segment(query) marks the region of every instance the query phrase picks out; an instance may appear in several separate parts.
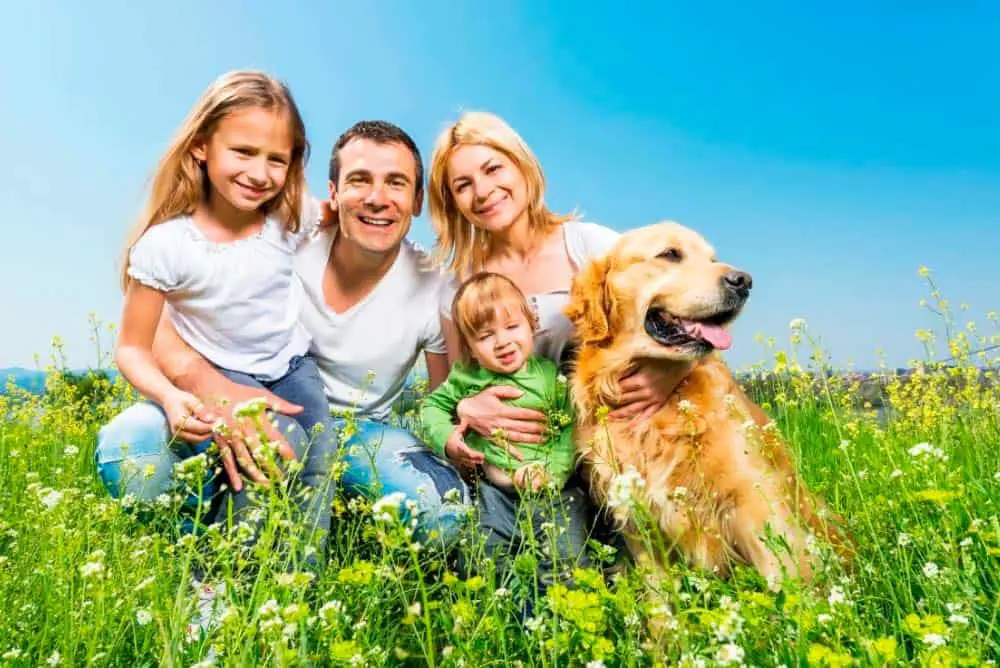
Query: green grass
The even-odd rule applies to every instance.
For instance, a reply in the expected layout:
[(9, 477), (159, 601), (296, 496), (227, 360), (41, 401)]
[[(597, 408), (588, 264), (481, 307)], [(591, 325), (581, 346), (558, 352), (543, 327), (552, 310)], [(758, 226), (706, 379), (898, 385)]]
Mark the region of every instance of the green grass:
[[(589, 665), (716, 665), (730, 659), (750, 665), (980, 665), (1000, 655), (1000, 397), (996, 356), (971, 350), (996, 343), (995, 316), (987, 335), (963, 328), (948, 341), (949, 366), (928, 363), (907, 381), (891, 380), (885, 389), (894, 412), (887, 422), (857, 402), (858, 386), (820, 373), (805, 330), (795, 329), (791, 351), (771, 351), (768, 369), (756, 368), (747, 388), (775, 419), (795, 451), (805, 479), (844, 518), (859, 553), (850, 570), (831, 559), (809, 587), (786, 581), (777, 592), (746, 568), (727, 581), (676, 566), (661, 597), (642, 595), (644, 579), (632, 569), (605, 579), (594, 569), (577, 573), (575, 590), (556, 586), (524, 629), (515, 616), (517, 583), (497, 587), (488, 577), (459, 578), (450, 562), (427, 546), (416, 549), (404, 526), (375, 519), (370, 504), (340, 500), (329, 568), (318, 577), (286, 572), (272, 544), (283, 531), (281, 498), (265, 501), (276, 508), (254, 550), (241, 549), (237, 532), (217, 527), (196, 538), (174, 531), (177, 499), (161, 499), (152, 522), (144, 522), (106, 494), (93, 473), (95, 431), (130, 397), (125, 386), (108, 384), (82, 395), (56, 376), (43, 398), (13, 393), (0, 401), (0, 663), (21, 666), (55, 665), (188, 666), (207, 660), (222, 665)], [(206, 637), (186, 632), (195, 605), (188, 579), (197, 564), (225, 583), (223, 622)], [(671, 630), (660, 645), (647, 639), (645, 619), (658, 614)], [(519, 574), (529, 582), (534, 563), (527, 556), (518, 563)], [(806, 350), (804, 369), (796, 362), (799, 349)]]

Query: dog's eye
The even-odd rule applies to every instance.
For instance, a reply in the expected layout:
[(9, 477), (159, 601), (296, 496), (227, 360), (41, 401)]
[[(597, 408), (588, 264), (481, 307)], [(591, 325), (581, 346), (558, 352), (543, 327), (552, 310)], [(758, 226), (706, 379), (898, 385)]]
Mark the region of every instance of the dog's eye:
[(682, 260), (683, 256), (679, 250), (675, 248), (670, 248), (658, 254), (658, 258), (667, 260), (671, 262), (678, 262)]

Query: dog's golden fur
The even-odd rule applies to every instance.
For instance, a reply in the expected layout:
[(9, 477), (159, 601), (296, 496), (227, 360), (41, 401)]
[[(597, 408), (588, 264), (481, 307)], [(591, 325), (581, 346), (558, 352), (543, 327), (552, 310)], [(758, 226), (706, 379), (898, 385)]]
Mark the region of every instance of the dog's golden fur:
[[(627, 506), (611, 509), (638, 564), (655, 566), (679, 555), (693, 565), (725, 576), (736, 561), (752, 564), (766, 578), (809, 577), (813, 569), (809, 534), (826, 536), (817, 499), (811, 495), (798, 476), (789, 451), (766, 414), (746, 397), (719, 356), (703, 343), (666, 345), (651, 338), (644, 323), (650, 308), (680, 320), (698, 321), (725, 313), (736, 317), (749, 289), (749, 276), (744, 273), (747, 288), (735, 296), (731, 285), (734, 268), (716, 261), (713, 248), (696, 233), (669, 221), (626, 233), (607, 255), (588, 264), (575, 279), (567, 313), (576, 329), (580, 347), (571, 386), (579, 417), (579, 444), (584, 475), (597, 502), (606, 506), (615, 477), (633, 467), (645, 482), (638, 492), (667, 548), (658, 549), (640, 537), (634, 514)], [(694, 364), (694, 368), (673, 394), (667, 405), (641, 424), (600, 419), (600, 408), (614, 403), (620, 375), (640, 362), (645, 365)], [(768, 530), (787, 544), (787, 548), (774, 550), (764, 543)]]

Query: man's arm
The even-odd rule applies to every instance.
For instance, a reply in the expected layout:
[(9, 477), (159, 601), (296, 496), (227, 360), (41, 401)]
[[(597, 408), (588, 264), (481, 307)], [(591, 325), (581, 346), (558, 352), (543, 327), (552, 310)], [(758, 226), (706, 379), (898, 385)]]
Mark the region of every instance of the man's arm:
[(447, 353), (439, 353), (425, 352), (425, 358), (428, 375), (429, 386), (428, 390), (433, 391), (447, 378), (450, 368)]
[(440, 383), (434, 390), (422, 398), (419, 408), (420, 426), (423, 439), (430, 448), (439, 454), (446, 454), (446, 444), (455, 427), (455, 408), (464, 391), (457, 378), (444, 383)]
[[(216, 433), (215, 438), (220, 447), (224, 468), (234, 491), (240, 491), (243, 486), (240, 469), (256, 482), (267, 484), (267, 478), (260, 470), (252, 453), (258, 450), (262, 434), (258, 433), (251, 422), (235, 418), (233, 411), (236, 405), (257, 398), (263, 398), (273, 410), (284, 414), (293, 415), (301, 411), (302, 407), (286, 402), (263, 388), (240, 385), (228, 379), (180, 337), (164, 310), (155, 334), (153, 344), (153, 356), (163, 372), (176, 386), (197, 396), (207, 407), (202, 419), (211, 423), (218, 417), (226, 426), (226, 435)], [(262, 420), (264, 437), (277, 445), (277, 452), (286, 459), (295, 459), (294, 452), (270, 420)]]
[(217, 383), (226, 380), (208, 361), (186, 343), (177, 333), (165, 309), (161, 315), (155, 334), (152, 349), (154, 358), (166, 377), (178, 388), (200, 396), (206, 384), (212, 385), (213, 375)]

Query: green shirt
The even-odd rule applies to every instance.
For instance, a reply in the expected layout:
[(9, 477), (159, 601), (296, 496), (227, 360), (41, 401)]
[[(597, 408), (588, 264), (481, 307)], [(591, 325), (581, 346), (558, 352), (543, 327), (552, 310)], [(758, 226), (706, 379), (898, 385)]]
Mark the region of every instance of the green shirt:
[(487, 462), (509, 473), (522, 466), (533, 463), (541, 463), (561, 489), (575, 468), (575, 450), (573, 440), (573, 409), (570, 401), (566, 380), (552, 361), (540, 356), (531, 356), (519, 371), (506, 375), (485, 369), (474, 363), (456, 363), (443, 383), (422, 400), (420, 410), (421, 427), (424, 440), (440, 455), (444, 455), (444, 447), (457, 422), (456, 409), (459, 401), (494, 385), (510, 385), (522, 391), (522, 396), (508, 401), (511, 405), (540, 411), (548, 417), (547, 440), (539, 444), (511, 442), (524, 456), (524, 461), (518, 461), (503, 448), (470, 429), (465, 432), (464, 440), (468, 446), (483, 453)]

